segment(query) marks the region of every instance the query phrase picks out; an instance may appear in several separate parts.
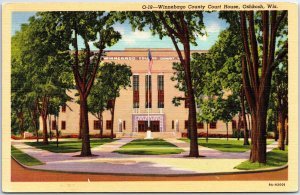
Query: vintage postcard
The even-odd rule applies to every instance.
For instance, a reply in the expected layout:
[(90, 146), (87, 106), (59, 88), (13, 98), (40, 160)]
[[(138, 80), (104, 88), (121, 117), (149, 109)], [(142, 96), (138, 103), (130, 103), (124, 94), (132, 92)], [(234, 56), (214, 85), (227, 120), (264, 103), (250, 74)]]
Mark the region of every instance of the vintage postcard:
[(2, 26), (3, 31), (2, 102), (2, 191), (7, 192), (293, 192), (298, 191), (298, 13), (296, 3), (232, 3), (200, 2), (129, 3), (7, 3), (3, 5)]

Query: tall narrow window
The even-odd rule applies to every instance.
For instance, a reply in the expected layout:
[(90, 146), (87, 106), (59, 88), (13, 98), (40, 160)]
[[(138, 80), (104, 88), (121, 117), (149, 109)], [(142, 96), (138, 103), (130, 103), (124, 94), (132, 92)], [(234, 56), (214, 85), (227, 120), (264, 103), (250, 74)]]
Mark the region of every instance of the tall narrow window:
[(217, 127), (217, 122), (211, 122), (209, 128), (212, 129), (216, 129)]
[(232, 120), (232, 129), (236, 129), (236, 125), (237, 127), (236, 122), (235, 120)]
[(204, 126), (203, 122), (198, 122), (197, 125), (198, 130), (199, 129), (203, 129), (204, 127)]
[(112, 128), (112, 124), (111, 120), (106, 120), (106, 129), (111, 129)]
[(52, 120), (52, 124), (51, 127), (52, 125), (51, 129), (54, 130), (56, 129), (56, 121), (54, 120)]
[(139, 108), (139, 75), (133, 75), (133, 108)]
[(185, 108), (189, 108), (189, 99), (187, 95), (185, 95)]
[(145, 105), (146, 108), (152, 108), (152, 90), (151, 75), (146, 75), (145, 80), (146, 97), (145, 100), (146, 100)]
[(158, 75), (158, 83), (157, 81), (158, 85), (158, 108), (164, 108), (164, 75)]
[(98, 120), (94, 120), (94, 129), (96, 130), (100, 129), (100, 121)]
[(124, 119), (123, 124), (123, 129), (126, 130), (126, 121)]
[(63, 105), (62, 108), (62, 112), (66, 112), (66, 105)]
[(188, 120), (185, 120), (185, 121), (184, 125), (185, 123), (184, 128), (187, 129), (188, 129)]
[(65, 130), (66, 128), (66, 121), (61, 121), (61, 130)]
[(174, 129), (174, 120), (172, 120), (172, 129)]

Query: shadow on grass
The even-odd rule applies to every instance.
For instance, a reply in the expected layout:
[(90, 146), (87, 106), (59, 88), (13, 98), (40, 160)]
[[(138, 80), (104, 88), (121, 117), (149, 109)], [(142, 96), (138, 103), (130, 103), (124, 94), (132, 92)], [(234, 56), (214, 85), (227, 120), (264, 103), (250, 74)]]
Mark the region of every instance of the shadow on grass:
[[(56, 153), (66, 153), (77, 152), (81, 150), (81, 145), (82, 141), (80, 140), (76, 141), (63, 141), (59, 142), (58, 148), (56, 145), (56, 142), (49, 142), (48, 146), (40, 142), (26, 142), (25, 144), (41, 149)], [(99, 146), (103, 144), (115, 141), (115, 139), (113, 140), (108, 138), (104, 138), (106, 139), (90, 140), (90, 142), (91, 148)]]
[(173, 154), (178, 154), (184, 151), (181, 149), (148, 149), (150, 150), (144, 149), (145, 150), (141, 149), (124, 150), (121, 149), (114, 152), (122, 154), (137, 155), (156, 155)]
[(130, 142), (120, 148), (120, 149), (114, 152), (122, 154), (142, 155), (154, 155), (173, 154), (178, 154), (184, 151), (184, 150), (178, 148), (174, 145), (161, 139), (156, 139), (148, 140), (142, 139), (138, 139)]
[(13, 146), (11, 146), (11, 155), (19, 162), (24, 165), (29, 166), (42, 165), (45, 163), (43, 163), (37, 159), (25, 153), (18, 149)]
[(245, 170), (250, 170), (268, 168), (277, 167), (285, 165), (288, 161), (288, 149), (287, 147), (285, 151), (280, 150), (276, 148), (271, 151), (267, 153), (267, 160), (266, 164), (258, 163), (252, 163), (248, 160), (243, 162), (234, 168), (238, 169)]

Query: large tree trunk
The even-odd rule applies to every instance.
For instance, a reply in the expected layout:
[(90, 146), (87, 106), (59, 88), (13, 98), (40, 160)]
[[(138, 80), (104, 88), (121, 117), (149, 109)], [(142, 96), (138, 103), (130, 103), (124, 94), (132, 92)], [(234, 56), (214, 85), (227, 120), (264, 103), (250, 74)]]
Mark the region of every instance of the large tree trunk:
[(111, 133), (110, 138), (113, 139), (114, 138), (113, 134), (114, 128), (114, 118), (115, 104), (115, 99), (116, 101), (115, 97), (112, 101), (111, 116)]
[(18, 120), (19, 126), (19, 130), (22, 137), (23, 139), (24, 137), (24, 116), (23, 111), (21, 111), (17, 113)]
[(81, 97), (80, 106), (81, 111), (82, 115), (82, 120), (81, 135), (82, 143), (81, 156), (90, 156), (92, 155), (90, 146), (89, 131), (88, 111), (88, 107), (86, 98)]
[(279, 136), (278, 143), (278, 149), (283, 150), (285, 150), (285, 132), (286, 134), (285, 129), (285, 119), (282, 112), (280, 111), (279, 110), (278, 121), (279, 122), (278, 125)]
[[(180, 24), (178, 29), (177, 27), (177, 31), (181, 31), (177, 34), (172, 27), (168, 25), (168, 23), (166, 19), (162, 13), (161, 12), (159, 16), (164, 26), (168, 32), (172, 41), (174, 45), (180, 61), (184, 68), (185, 83), (187, 88), (187, 92), (189, 103), (189, 116), (190, 138), (190, 151), (189, 156), (192, 157), (199, 157), (198, 142), (197, 128), (196, 113), (195, 99), (191, 76), (190, 65), (190, 48), (189, 27), (185, 20), (186, 20), (183, 13), (179, 12), (178, 11), (178, 16), (180, 20)], [(179, 48), (177, 39), (179, 39), (183, 46), (184, 50), (184, 57), (182, 53), (182, 52)]]
[(43, 144), (49, 144), (48, 139), (47, 123), (47, 115), (41, 115), (43, 126)]
[(187, 134), (187, 138), (190, 139), (191, 139), (190, 136), (190, 123), (189, 125), (190, 121), (189, 123), (190, 119), (190, 115), (188, 113), (188, 121)]
[(82, 129), (82, 125), (83, 121), (82, 123), (83, 119), (82, 114), (82, 110), (80, 107), (79, 120), (79, 128), (78, 139), (81, 139), (82, 138), (81, 134), (82, 135), (81, 131)]
[(274, 132), (274, 138), (276, 142), (278, 139), (278, 127), (277, 129), (278, 125), (277, 126), (278, 122), (278, 111), (275, 111), (274, 114), (274, 125), (275, 123)]
[[(52, 129), (51, 120), (51, 116), (52, 115), (48, 114), (48, 118), (49, 128), (49, 137), (51, 141), (52, 139), (52, 131), (51, 133)], [(56, 121), (55, 122), (56, 124)]]
[(240, 140), (241, 128), (241, 112), (239, 112), (238, 117), (237, 131), (237, 140)]
[(192, 84), (191, 78), (190, 65), (190, 51), (189, 42), (187, 42), (184, 44), (185, 58), (184, 68), (185, 70), (185, 79), (187, 87), (189, 102), (189, 118), (190, 138), (190, 151), (189, 156), (192, 157), (199, 157), (198, 142), (197, 128), (196, 113), (196, 109), (194, 91)]
[(252, 144), (250, 160), (252, 162), (266, 163), (266, 114), (265, 110), (259, 107), (258, 107), (256, 112), (252, 117), (253, 122), (251, 123), (253, 124), (252, 129)]
[(285, 123), (286, 127), (285, 125), (286, 135), (286, 144), (287, 146), (289, 141), (288, 136), (289, 138), (288, 133), (288, 121), (287, 117)]
[(56, 123), (56, 128), (55, 126), (56, 134), (56, 145), (58, 148), (58, 143), (59, 145), (58, 141), (59, 137), (58, 124), (58, 117), (57, 115), (55, 119)]
[(227, 136), (226, 134), (227, 138), (227, 142), (228, 140), (229, 135), (228, 132), (228, 122), (226, 122), (226, 128)]
[(206, 131), (207, 129), (206, 134), (206, 143), (208, 143), (208, 127), (209, 123), (207, 121), (206, 126)]
[(100, 111), (99, 116), (100, 130), (100, 138), (104, 137), (103, 136), (103, 113), (101, 112)]
[(248, 139), (249, 135), (248, 132), (247, 123), (245, 109), (244, 93), (244, 89), (242, 87), (241, 92), (241, 99), (242, 113), (244, 128), (244, 145), (249, 145), (249, 141)]
[[(261, 16), (262, 20), (262, 59), (259, 58), (259, 47), (257, 43), (257, 35), (255, 32), (255, 20), (254, 11), (240, 11), (240, 24), (245, 56), (242, 56), (242, 73), (243, 85), (247, 101), (251, 111), (252, 119), (252, 144), (250, 160), (252, 162), (266, 163), (266, 125), (267, 111), (269, 100), (272, 72), (274, 68), (276, 37), (277, 31), (280, 24), (287, 15), (287, 11), (282, 11), (281, 15), (277, 18), (277, 11), (263, 11)], [(287, 44), (286, 48), (282, 49), (277, 56), (277, 60), (287, 55)]]

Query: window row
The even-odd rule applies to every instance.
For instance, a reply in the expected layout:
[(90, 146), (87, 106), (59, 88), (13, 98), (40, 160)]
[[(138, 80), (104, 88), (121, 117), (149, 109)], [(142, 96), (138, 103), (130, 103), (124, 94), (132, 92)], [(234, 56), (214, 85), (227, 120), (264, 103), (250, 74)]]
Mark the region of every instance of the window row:
[[(94, 130), (100, 130), (101, 125), (101, 121), (99, 120), (94, 120)], [(106, 129), (110, 129), (112, 128), (112, 124), (111, 120), (106, 120)], [(125, 131), (126, 127), (126, 121), (123, 121), (122, 126), (124, 127), (122, 127)]]
[[(145, 78), (145, 108), (152, 108), (152, 76), (150, 75), (146, 75)], [(158, 108), (164, 108), (164, 75), (158, 75), (157, 77), (158, 103)], [(139, 97), (140, 92), (139, 89), (139, 75), (133, 75), (133, 108), (139, 108), (140, 104)]]
[[(99, 120), (94, 120), (94, 129), (96, 130), (100, 129), (101, 124)], [(112, 124), (111, 120), (106, 120), (106, 129), (110, 129), (112, 128)], [(56, 130), (56, 122), (57, 121), (53, 120), (51, 122), (51, 130)], [(64, 130), (66, 129), (66, 121), (61, 121), (61, 128), (59, 129)], [(126, 129), (126, 121), (123, 121), (122, 125), (124, 130)]]
[[(212, 129), (216, 129), (217, 127), (217, 122), (212, 122), (210, 123), (209, 124), (209, 128)], [(202, 122), (198, 122), (197, 125), (197, 129), (203, 129), (204, 127), (204, 123)], [(185, 120), (184, 128), (187, 129), (188, 129), (188, 120)], [(172, 130), (173, 128), (173, 120), (172, 122)]]
[[(51, 122), (51, 130), (56, 130), (56, 122), (57, 121), (53, 120)], [(59, 129), (64, 130), (66, 129), (66, 121), (61, 121), (61, 128)]]

